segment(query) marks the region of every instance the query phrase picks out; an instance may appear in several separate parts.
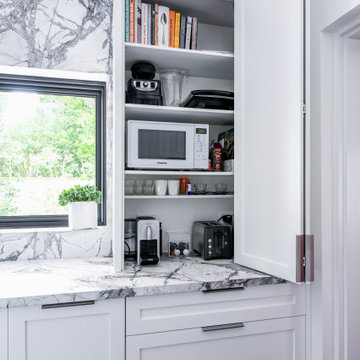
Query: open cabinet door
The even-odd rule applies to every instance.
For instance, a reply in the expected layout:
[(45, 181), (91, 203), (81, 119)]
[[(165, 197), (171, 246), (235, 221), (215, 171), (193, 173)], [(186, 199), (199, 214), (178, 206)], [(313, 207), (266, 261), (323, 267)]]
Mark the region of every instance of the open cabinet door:
[(296, 237), (303, 233), (304, 140), (303, 117), (303, 72), (303, 0), (235, 0), (235, 144), (236, 148), (235, 171), (235, 262), (248, 267), (283, 278), (296, 283)]

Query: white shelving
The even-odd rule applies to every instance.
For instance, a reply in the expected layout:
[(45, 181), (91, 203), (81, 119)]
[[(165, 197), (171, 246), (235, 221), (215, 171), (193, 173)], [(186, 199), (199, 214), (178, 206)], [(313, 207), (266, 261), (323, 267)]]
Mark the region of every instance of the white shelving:
[[(119, 60), (115, 63), (114, 72), (117, 77), (117, 87), (113, 89), (116, 95), (114, 102), (117, 112), (116, 119), (121, 119), (122, 129), (117, 131), (114, 142), (121, 143), (122, 152), (117, 148), (118, 160), (114, 165), (122, 179), (115, 178), (114, 193), (118, 195), (116, 210), (123, 212), (123, 216), (114, 215), (116, 219), (133, 218), (140, 216), (153, 216), (162, 222), (164, 231), (174, 231), (181, 230), (191, 234), (193, 221), (197, 220), (210, 219), (217, 220), (220, 213), (232, 213), (234, 205), (234, 172), (224, 172), (173, 170), (126, 170), (124, 162), (126, 124), (127, 120), (137, 120), (211, 125), (209, 135), (211, 139), (216, 139), (218, 134), (234, 126), (234, 111), (131, 104), (124, 103), (124, 96), (129, 78), (131, 78), (130, 67), (137, 62), (150, 62), (156, 67), (156, 80), (162, 70), (183, 70), (187, 73), (183, 83), (181, 98), (185, 98), (192, 90), (207, 89), (229, 91), (234, 91), (234, 19), (233, 0), (167, 0), (159, 3), (181, 13), (199, 18), (198, 48), (207, 50), (189, 50), (130, 43), (126, 43), (118, 36), (114, 45)], [(206, 184), (209, 191), (214, 191), (216, 184), (225, 184), (229, 192), (225, 194), (218, 194), (211, 192), (201, 195), (178, 195), (174, 196), (140, 195), (124, 195), (124, 182), (129, 179), (136, 180), (177, 179), (188, 176), (193, 184)], [(117, 233), (124, 237), (123, 221), (117, 221)], [(123, 241), (119, 250), (115, 249), (114, 253), (123, 255)], [(117, 29), (123, 30), (125, 23), (121, 22)]]
[(214, 194), (208, 195), (204, 194), (206, 195), (174, 195), (176, 196), (168, 195), (163, 196), (157, 195), (129, 195), (125, 196), (126, 201), (127, 200), (145, 200), (143, 199), (152, 200), (168, 200), (172, 199), (181, 200), (186, 200), (197, 199), (195, 200), (204, 199), (224, 199), (228, 198), (230, 199), (234, 198), (234, 194)]
[(235, 174), (232, 172), (213, 172), (207, 171), (209, 172), (203, 171), (166, 171), (146, 170), (125, 170), (125, 175), (138, 175), (151, 176), (155, 175), (164, 176), (232, 176)]
[(183, 123), (199, 123), (203, 122), (212, 125), (233, 125), (234, 121), (234, 111), (226, 110), (199, 109), (193, 108), (174, 107), (130, 104), (126, 104), (125, 109), (126, 119), (136, 120), (159, 121), (169, 121)]
[(234, 55), (232, 54), (210, 51), (189, 50), (173, 48), (166, 48), (155, 46), (130, 43), (125, 43), (125, 49), (126, 53), (125, 60), (125, 66), (128, 71), (134, 62), (145, 61), (152, 63), (158, 70), (175, 69), (185, 70), (188, 76), (207, 77), (215, 78), (233, 80), (234, 76)]

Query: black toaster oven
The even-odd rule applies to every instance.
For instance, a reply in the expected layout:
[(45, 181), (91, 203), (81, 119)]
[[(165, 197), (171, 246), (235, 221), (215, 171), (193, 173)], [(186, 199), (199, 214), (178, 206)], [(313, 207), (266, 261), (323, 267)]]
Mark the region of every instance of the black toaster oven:
[(192, 246), (194, 251), (202, 256), (205, 260), (226, 258), (230, 260), (233, 256), (233, 248), (232, 229), (231, 225), (227, 225), (216, 221), (198, 221), (193, 223), (192, 240)]

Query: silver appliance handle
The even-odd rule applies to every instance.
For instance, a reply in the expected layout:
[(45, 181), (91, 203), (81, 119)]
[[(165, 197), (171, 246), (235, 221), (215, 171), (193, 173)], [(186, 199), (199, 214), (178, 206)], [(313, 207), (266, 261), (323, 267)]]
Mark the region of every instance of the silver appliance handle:
[(222, 330), (231, 329), (242, 328), (246, 325), (242, 322), (238, 322), (236, 323), (224, 324), (218, 325), (201, 327), (202, 331), (205, 332)]
[(151, 240), (152, 238), (152, 229), (150, 225), (149, 225), (147, 226), (146, 227), (146, 240)]
[(202, 290), (203, 294), (206, 294), (220, 292), (227, 292), (234, 291), (245, 290), (244, 286), (240, 286), (240, 287), (227, 288), (211, 289), (206, 289)]
[(43, 309), (52, 309), (57, 308), (72, 307), (79, 306), (94, 305), (95, 303), (95, 301), (93, 300), (90, 300), (86, 301), (68, 302), (62, 303), (44, 304), (40, 307)]

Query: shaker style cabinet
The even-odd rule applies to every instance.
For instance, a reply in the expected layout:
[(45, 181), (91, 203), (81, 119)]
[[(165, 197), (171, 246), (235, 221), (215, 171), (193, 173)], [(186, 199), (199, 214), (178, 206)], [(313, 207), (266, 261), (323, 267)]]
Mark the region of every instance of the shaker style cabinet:
[(241, 359), (248, 360), (262, 360), (266, 359), (287, 360), (305, 360), (305, 339), (303, 335), (305, 330), (305, 317), (296, 317), (245, 323), (235, 323), (228, 326), (220, 326), (216, 328), (207, 327), (161, 333), (132, 336), (127, 338), (126, 356), (128, 360), (154, 360), (171, 358), (173, 360), (196, 360), (201, 359), (216, 360), (220, 359), (235, 360)]
[(221, 358), (232, 360), (242, 359), (247, 360), (263, 360), (269, 358), (279, 360), (305, 360), (305, 296), (304, 287), (288, 283), (284, 284), (250, 287), (243, 290), (226, 290), (213, 293), (202, 292), (126, 298), (126, 360), (150, 360), (170, 358), (174, 360), (186, 359), (191, 360), (204, 359), (217, 360)]
[(34, 307), (14, 308), (9, 308), (9, 360), (100, 360), (125, 360), (125, 354), (124, 338), (125, 334), (125, 310), (124, 299), (116, 299), (112, 300), (102, 301), (89, 305), (75, 306), (76, 302), (67, 307), (60, 307), (64, 304), (57, 304), (49, 308)]

